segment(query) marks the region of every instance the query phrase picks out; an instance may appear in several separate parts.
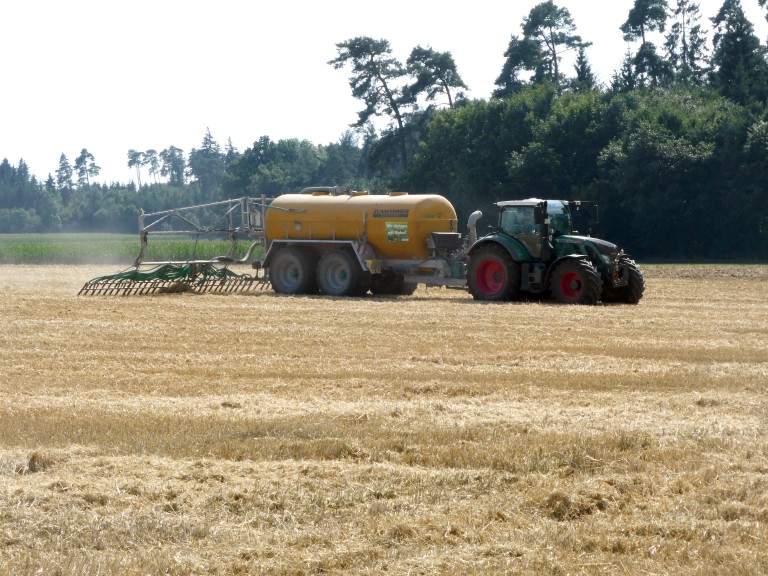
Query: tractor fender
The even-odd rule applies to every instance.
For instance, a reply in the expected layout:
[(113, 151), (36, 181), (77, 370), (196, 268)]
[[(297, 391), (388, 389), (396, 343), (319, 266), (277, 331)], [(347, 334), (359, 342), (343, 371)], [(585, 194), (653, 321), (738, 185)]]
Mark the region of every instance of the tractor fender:
[(526, 247), (518, 240), (511, 237), (500, 235), (491, 235), (480, 239), (470, 248), (469, 253), (470, 258), (480, 247), (487, 246), (491, 244), (496, 244), (502, 246), (510, 255), (515, 262), (526, 262), (532, 259)]
[(547, 269), (545, 277), (545, 286), (550, 286), (551, 282), (551, 277), (554, 271), (560, 263), (566, 260), (571, 260), (580, 259), (585, 260), (591, 263), (591, 262), (587, 256), (582, 254), (570, 254), (559, 257), (552, 262)]

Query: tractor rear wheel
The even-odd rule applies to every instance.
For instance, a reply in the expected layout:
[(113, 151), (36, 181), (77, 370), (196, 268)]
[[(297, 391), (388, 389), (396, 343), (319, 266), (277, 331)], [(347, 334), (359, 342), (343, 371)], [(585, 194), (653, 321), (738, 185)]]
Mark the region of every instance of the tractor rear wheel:
[[(630, 304), (637, 304), (643, 295), (645, 286), (644, 275), (635, 261), (628, 257), (622, 256), (620, 262), (623, 273), (628, 273), (627, 284), (619, 288), (607, 287), (603, 290), (602, 300), (605, 302), (614, 302)], [(627, 264), (626, 272), (622, 265)]]
[(473, 297), (478, 300), (492, 301), (515, 300), (520, 298), (521, 272), (519, 264), (515, 262), (507, 251), (499, 245), (493, 244), (479, 248), (471, 255), (467, 275), (467, 279), (469, 290)]
[(326, 294), (334, 296), (358, 296), (364, 294), (370, 286), (370, 273), (364, 272), (354, 256), (347, 249), (336, 249), (324, 254), (320, 259), (317, 269), (317, 280), (321, 291)]
[(567, 259), (558, 264), (552, 275), (551, 282), (552, 295), (558, 302), (570, 304), (596, 304), (600, 296), (602, 283), (599, 273), (589, 261), (584, 259)]
[(317, 291), (316, 276), (317, 263), (313, 255), (297, 247), (289, 247), (278, 250), (269, 266), (269, 276), (272, 287), (275, 292), (283, 294), (310, 294)]

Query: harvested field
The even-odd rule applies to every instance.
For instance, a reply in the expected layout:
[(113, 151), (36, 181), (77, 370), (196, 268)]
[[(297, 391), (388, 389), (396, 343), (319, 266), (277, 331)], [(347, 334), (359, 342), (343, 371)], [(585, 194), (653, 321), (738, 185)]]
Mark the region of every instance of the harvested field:
[(0, 574), (381, 574), (768, 574), (768, 270), (768, 266), (646, 266), (647, 294), (638, 306), (564, 306), (541, 302), (499, 304), (474, 302), (465, 292), (419, 288), (413, 297), (324, 298), (279, 296), (270, 292), (224, 295), (175, 294), (138, 297), (76, 297), (85, 280), (115, 271), (103, 266), (4, 266), (0, 273)]

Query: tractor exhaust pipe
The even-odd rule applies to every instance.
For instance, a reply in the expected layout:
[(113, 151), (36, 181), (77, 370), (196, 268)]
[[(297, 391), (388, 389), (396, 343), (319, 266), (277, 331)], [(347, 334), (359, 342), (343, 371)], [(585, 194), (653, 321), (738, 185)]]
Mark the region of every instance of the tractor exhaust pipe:
[(469, 245), (472, 246), (477, 240), (476, 222), (484, 215), (481, 211), (477, 210), (470, 215), (468, 221), (468, 227)]

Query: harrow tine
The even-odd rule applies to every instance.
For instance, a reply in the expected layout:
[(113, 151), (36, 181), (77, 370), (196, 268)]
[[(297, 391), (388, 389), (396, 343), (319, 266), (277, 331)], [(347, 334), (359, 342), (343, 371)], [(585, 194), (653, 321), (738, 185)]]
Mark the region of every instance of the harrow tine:
[(169, 263), (148, 271), (139, 271), (138, 268), (113, 275), (95, 278), (86, 282), (77, 295), (143, 295), (165, 293), (176, 293), (189, 291), (197, 293), (215, 293), (224, 294), (266, 289), (268, 283), (266, 278), (235, 273), (227, 268), (218, 268), (209, 263)]
[(194, 286), (194, 291), (201, 293), (209, 293), (224, 294), (249, 291), (250, 290), (262, 290), (264, 287), (264, 282), (258, 278), (248, 277), (228, 276), (230, 277), (207, 277), (202, 280), (197, 282)]

